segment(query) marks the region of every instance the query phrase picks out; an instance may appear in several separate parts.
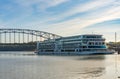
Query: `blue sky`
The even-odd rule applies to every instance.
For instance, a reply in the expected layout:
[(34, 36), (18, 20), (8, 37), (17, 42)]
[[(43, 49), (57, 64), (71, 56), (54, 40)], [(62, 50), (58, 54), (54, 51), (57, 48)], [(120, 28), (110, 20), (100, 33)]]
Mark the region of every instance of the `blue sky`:
[(118, 41), (120, 41), (120, 0), (0, 0), (0, 28), (21, 28), (38, 30), (45, 31), (57, 34), (63, 36), (67, 36), (83, 34), (95, 33), (99, 34), (103, 34), (106, 39), (107, 37), (107, 41), (114, 41), (114, 32), (117, 32), (118, 36)]

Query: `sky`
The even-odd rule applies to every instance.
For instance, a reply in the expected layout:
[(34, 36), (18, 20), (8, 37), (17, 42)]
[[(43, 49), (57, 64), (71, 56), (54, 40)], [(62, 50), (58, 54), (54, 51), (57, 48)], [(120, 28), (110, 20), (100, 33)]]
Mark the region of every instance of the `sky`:
[(30, 29), (43, 31), (52, 33), (63, 36), (69, 36), (85, 34), (102, 34), (106, 39), (106, 41), (114, 41), (115, 33), (116, 31), (117, 33), (117, 41), (120, 41), (120, 0), (0, 0), (0, 28), (15, 28)]

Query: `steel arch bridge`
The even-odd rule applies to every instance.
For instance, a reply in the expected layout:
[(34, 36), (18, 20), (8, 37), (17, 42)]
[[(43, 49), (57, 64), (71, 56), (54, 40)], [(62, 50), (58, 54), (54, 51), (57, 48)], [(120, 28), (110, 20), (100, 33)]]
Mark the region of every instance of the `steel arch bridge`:
[(25, 29), (0, 29), (0, 43), (25, 43), (37, 41), (41, 41), (45, 40), (54, 39), (61, 38), (61, 36), (55, 34), (42, 31), (35, 30)]

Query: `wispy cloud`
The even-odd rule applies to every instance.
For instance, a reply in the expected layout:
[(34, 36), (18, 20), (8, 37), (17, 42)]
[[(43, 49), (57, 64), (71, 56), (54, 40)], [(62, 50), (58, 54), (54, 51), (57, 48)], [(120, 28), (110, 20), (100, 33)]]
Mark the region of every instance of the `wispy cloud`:
[[(94, 2), (95, 1), (90, 2), (80, 5), (78, 5), (74, 7), (70, 10), (69, 10), (64, 13), (60, 15), (56, 18), (55, 19), (55, 20), (59, 20), (69, 16), (84, 12), (87, 12), (87, 16), (86, 17), (82, 17), (78, 16), (73, 18), (75, 19), (69, 19), (65, 21), (56, 23), (54, 23), (48, 26), (52, 26), (53, 27), (49, 29), (59, 29), (60, 32), (58, 33), (64, 35), (70, 34), (69, 35), (74, 33), (78, 33), (80, 30), (81, 29), (92, 25), (106, 21), (108, 21), (120, 18), (120, 5), (115, 3), (118, 3), (114, 0), (107, 0), (105, 1), (101, 0), (97, 0)], [(68, 30), (72, 30), (72, 32), (70, 31)], [(55, 32), (57, 32), (56, 30)]]
[(20, 5), (24, 6), (25, 7), (31, 7), (35, 6), (39, 7), (40, 10), (50, 8), (48, 7), (53, 7), (68, 1), (69, 0), (16, 0), (15, 2), (19, 4)]
[(61, 18), (63, 18), (69, 17), (75, 15), (79, 13), (88, 12), (88, 13), (92, 11), (96, 10), (100, 9), (99, 10), (104, 7), (106, 7), (104, 6), (108, 7), (114, 4), (115, 2), (115, 0), (94, 0), (86, 2), (84, 4), (80, 4), (82, 3), (75, 5), (77, 6), (74, 6), (68, 10), (67, 10), (63, 13), (62, 11), (62, 14), (58, 15), (56, 13), (55, 18), (56, 16), (60, 19)]
[[(54, 18), (50, 18), (52, 17), (48, 15), (50, 13), (46, 11), (47, 8), (54, 7), (66, 2), (70, 0), (14, 0), (16, 1), (11, 1), (11, 3), (10, 4), (6, 4), (6, 2), (4, 6), (0, 6), (1, 9), (3, 9), (1, 13), (0, 11), (0, 17), (4, 18), (2, 20), (7, 22), (3, 22), (4, 25), (9, 25), (15, 27), (15, 25), (21, 26), (21, 25), (25, 26), (23, 25), (35, 25), (44, 23), (49, 21)], [(35, 12), (35, 11), (39, 13), (32, 14)], [(42, 20), (41, 18), (42, 16)], [(40, 16), (37, 16), (38, 15)]]

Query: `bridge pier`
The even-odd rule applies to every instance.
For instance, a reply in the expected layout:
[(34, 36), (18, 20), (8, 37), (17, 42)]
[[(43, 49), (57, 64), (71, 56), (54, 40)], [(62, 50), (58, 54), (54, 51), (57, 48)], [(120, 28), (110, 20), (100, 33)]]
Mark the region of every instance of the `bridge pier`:
[(27, 34), (27, 42), (29, 42), (29, 34)]
[(9, 43), (11, 43), (11, 33), (9, 33)]
[(6, 33), (5, 31), (4, 41), (6, 44)]
[(16, 42), (15, 35), (15, 30), (14, 33), (14, 44)]
[(23, 33), (23, 44), (24, 42), (24, 31)]
[(20, 36), (20, 33), (18, 33), (18, 43), (20, 43), (20, 38), (21, 40)]

